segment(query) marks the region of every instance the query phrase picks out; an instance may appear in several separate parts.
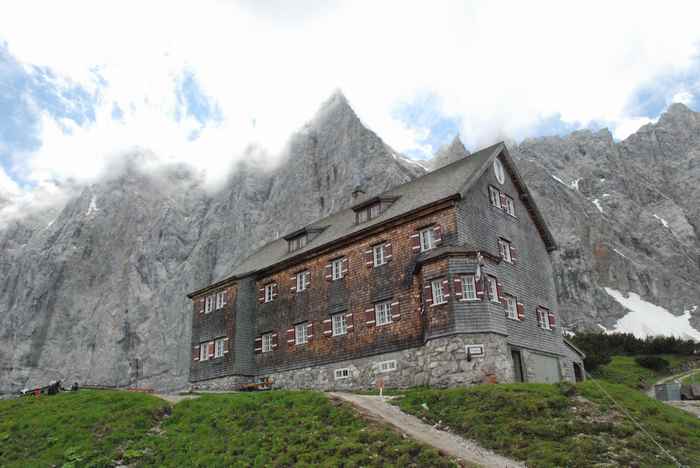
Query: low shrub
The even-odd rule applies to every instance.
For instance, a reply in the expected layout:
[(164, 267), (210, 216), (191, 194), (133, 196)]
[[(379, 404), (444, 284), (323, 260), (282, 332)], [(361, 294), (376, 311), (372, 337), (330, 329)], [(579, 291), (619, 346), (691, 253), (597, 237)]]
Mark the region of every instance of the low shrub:
[(663, 372), (668, 370), (670, 366), (670, 362), (661, 357), (657, 356), (640, 356), (635, 358), (635, 361), (642, 367), (656, 371)]

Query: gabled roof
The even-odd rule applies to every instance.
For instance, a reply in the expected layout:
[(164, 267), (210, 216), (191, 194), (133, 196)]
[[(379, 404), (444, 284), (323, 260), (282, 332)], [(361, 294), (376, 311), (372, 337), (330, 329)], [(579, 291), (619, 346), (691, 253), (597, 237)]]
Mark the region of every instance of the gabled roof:
[(490, 166), (497, 156), (502, 155), (507, 166), (524, 196), (524, 202), (533, 216), (547, 246), (548, 250), (554, 250), (556, 246), (553, 238), (536, 207), (506, 148), (504, 143), (500, 142), (411, 181), (393, 188), (373, 198), (394, 200), (378, 217), (357, 225), (355, 212), (352, 208), (344, 209), (294, 232), (299, 233), (305, 230), (320, 232), (301, 249), (289, 252), (286, 236), (266, 244), (241, 262), (231, 275), (217, 283), (189, 294), (190, 297), (234, 279), (265, 270), (280, 263), (286, 263), (298, 257), (302, 257), (325, 246), (358, 235), (404, 216), (419, 209), (464, 196), (473, 185)]

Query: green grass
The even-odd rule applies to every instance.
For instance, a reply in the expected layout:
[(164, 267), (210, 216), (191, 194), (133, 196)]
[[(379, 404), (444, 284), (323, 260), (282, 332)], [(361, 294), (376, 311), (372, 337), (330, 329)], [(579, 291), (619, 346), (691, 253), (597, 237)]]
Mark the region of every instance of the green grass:
[(690, 358), (685, 356), (673, 355), (659, 355), (671, 364), (668, 372), (660, 372), (645, 368), (639, 365), (635, 360), (635, 356), (618, 356), (612, 356), (612, 361), (608, 364), (599, 368), (594, 374), (596, 378), (605, 380), (613, 383), (617, 383), (638, 389), (643, 389), (648, 388), (663, 377), (670, 375), (685, 361)]
[[(429, 389), (412, 389), (396, 402), (404, 411), (420, 417), (432, 424), (439, 423), (453, 431), (507, 456), (527, 462), (528, 466), (547, 467), (630, 466), (654, 467), (675, 466), (671, 460), (663, 457), (659, 449), (612, 405), (594, 381), (589, 381), (576, 385), (574, 394), (567, 396), (563, 386), (536, 384), (485, 385), (445, 390)], [(682, 463), (689, 466), (700, 466), (700, 420), (675, 408), (663, 404), (625, 386), (599, 382), (602, 387), (624, 406), (634, 417), (639, 419), (647, 430)]]
[(700, 384), (700, 371), (699, 371), (687, 376), (680, 381), (684, 384)]
[[(77, 393), (48, 397), (0, 401), (0, 466), (24, 467), (43, 466), (73, 467), (92, 466), (101, 467), (114, 466), (116, 460), (131, 467), (163, 466), (167, 467), (334, 466), (399, 467), (422, 466), (448, 467), (456, 465), (433, 449), (404, 438), (387, 427), (362, 420), (349, 406), (331, 401), (322, 393), (281, 391), (253, 393), (204, 395), (196, 399), (183, 401), (171, 408), (168, 403), (152, 396), (122, 392), (81, 390)], [(165, 418), (166, 409), (173, 412)]]
[(0, 465), (9, 467), (60, 466), (66, 467), (79, 466), (108, 466), (134, 440), (144, 437), (170, 407), (167, 403), (153, 396), (125, 392), (82, 390), (76, 393), (67, 393), (55, 396), (25, 397), (20, 399), (0, 401)]

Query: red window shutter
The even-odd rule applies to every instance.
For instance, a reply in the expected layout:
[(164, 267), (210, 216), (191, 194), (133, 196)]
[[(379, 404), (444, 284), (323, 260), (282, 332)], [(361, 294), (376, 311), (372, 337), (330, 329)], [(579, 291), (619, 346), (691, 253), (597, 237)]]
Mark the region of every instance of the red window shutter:
[(265, 302), (265, 298), (264, 294), (265, 290), (265, 287), (259, 289), (259, 297), (258, 299), (261, 304)]
[(348, 272), (349, 268), (349, 262), (347, 257), (344, 257), (341, 262), (341, 277), (345, 277)]
[(443, 279), (441, 285), (442, 289), (444, 298), (447, 299), (450, 297), (449, 285), (449, 281), (447, 279)]
[(417, 232), (414, 233), (410, 235), (411, 248), (413, 253), (417, 253), (420, 252), (421, 248), (420, 243), (420, 234)]
[(442, 242), (443, 237), (442, 228), (440, 225), (435, 225), (433, 228), (433, 232), (434, 240), (435, 244), (440, 244), (438, 243)]
[(255, 339), (255, 349), (254, 347), (255, 354), (260, 354), (262, 351), (262, 337), (260, 336)]
[(204, 313), (204, 305), (205, 301), (204, 298), (200, 298), (198, 301), (199, 305), (199, 313), (202, 314)]
[(374, 326), (376, 323), (376, 318), (375, 309), (373, 308), (367, 308), (369, 309), (365, 309), (365, 324), (369, 326)]
[(461, 278), (457, 277), (453, 278), (453, 288), (455, 296), (455, 299), (460, 300), (463, 296), (463, 287)]
[(225, 339), (224, 337), (224, 354), (227, 354), (229, 351), (230, 350), (229, 339), (227, 336)]
[(393, 256), (393, 249), (392, 244), (390, 241), (384, 244), (384, 257), (386, 262), (390, 262), (392, 260)]
[(272, 334), (272, 348), (273, 350), (277, 348), (278, 346), (278, 335), (279, 334), (276, 333)]
[(401, 318), (400, 306), (398, 301), (395, 301), (390, 304), (390, 310), (392, 321), (396, 322), (400, 320)]
[(208, 352), (209, 358), (212, 358), (214, 355), (214, 342), (212, 341), (207, 344), (208, 346)]
[(295, 343), (295, 328), (293, 327), (287, 330), (287, 339), (288, 347), (292, 349)]
[(195, 361), (199, 361), (200, 351), (200, 347), (201, 346), (197, 345), (193, 347), (193, 360)]
[(429, 281), (424, 287), (424, 301), (428, 307), (429, 306), (432, 305), (433, 301), (433, 297), (431, 284)]
[(516, 263), (518, 259), (517, 255), (517, 251), (515, 247), (511, 244), (510, 249), (511, 259), (513, 263)]
[(373, 250), (374, 249), (370, 248), (364, 252), (364, 260), (367, 268), (372, 268), (373, 266), (374, 261), (373, 256)]
[(555, 327), (555, 317), (553, 312), (551, 311), (547, 311), (549, 323), (550, 328), (554, 329)]
[(484, 279), (483, 274), (480, 279), (476, 280), (475, 281), (475, 285), (476, 295), (478, 299), (485, 300), (486, 296), (484, 289)]
[(273, 283), (272, 286), (272, 295), (273, 301), (278, 295), (278, 287), (277, 283)]
[(328, 281), (332, 281), (333, 277), (332, 276), (332, 264), (327, 264), (325, 267), (325, 279)]
[(322, 323), (323, 325), (323, 335), (327, 337), (331, 337), (332, 335), (332, 321), (329, 317), (329, 319), (324, 319)]
[(290, 290), (293, 294), (294, 293), (296, 292), (296, 288), (297, 282), (296, 275), (290, 277), (290, 280), (292, 284), (290, 288)]
[(347, 333), (349, 333), (353, 332), (354, 328), (354, 317), (352, 313), (349, 313), (345, 314), (346, 321), (346, 325)]
[(522, 321), (525, 318), (524, 305), (523, 303), (517, 302), (516, 306), (517, 312), (517, 316), (518, 320)]
[(507, 205), (506, 204), (506, 196), (504, 193), (500, 192), (499, 192), (501, 208), (506, 209)]
[(307, 341), (310, 342), (311, 342), (314, 336), (313, 331), (313, 326), (312, 322), (309, 322), (307, 326)]
[(500, 283), (497, 279), (497, 291), (499, 303), (500, 301), (505, 307), (506, 303), (506, 299), (503, 293), (503, 288), (502, 283)]

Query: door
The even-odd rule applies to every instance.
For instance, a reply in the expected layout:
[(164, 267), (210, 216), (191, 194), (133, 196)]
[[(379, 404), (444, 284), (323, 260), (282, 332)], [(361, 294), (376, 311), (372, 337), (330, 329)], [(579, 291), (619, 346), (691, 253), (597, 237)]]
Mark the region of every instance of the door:
[(514, 370), (514, 382), (524, 382), (523, 373), (522, 363), (522, 359), (520, 351), (512, 350), (511, 352)]
[(578, 363), (573, 363), (575, 379), (577, 383), (583, 381), (583, 374), (581, 365)]
[(534, 377), (534, 382), (543, 383), (556, 383), (561, 380), (560, 375), (558, 358), (533, 353), (530, 356)]

